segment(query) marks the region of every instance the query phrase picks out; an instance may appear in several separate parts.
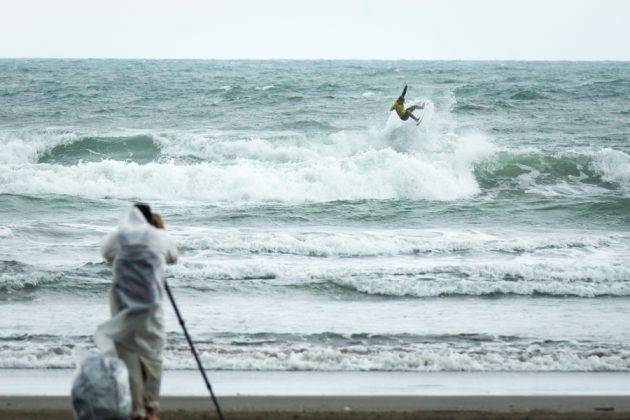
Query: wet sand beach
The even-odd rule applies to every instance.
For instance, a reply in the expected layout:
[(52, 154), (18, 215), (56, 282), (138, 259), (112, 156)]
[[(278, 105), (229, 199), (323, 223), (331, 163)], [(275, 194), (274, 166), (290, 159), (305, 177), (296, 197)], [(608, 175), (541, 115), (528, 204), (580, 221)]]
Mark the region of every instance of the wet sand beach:
[[(264, 372), (208, 371), (209, 376), (226, 419), (233, 420), (266, 419), (288, 420), (345, 419), (560, 419), (630, 419), (630, 377), (627, 373), (549, 372), (530, 373), (524, 372), (449, 372), (418, 373), (406, 372)], [(70, 393), (73, 371), (68, 369), (34, 370), (3, 370), (0, 385), (0, 419), (72, 419)], [(166, 420), (209, 419), (218, 418), (198, 371), (165, 371), (162, 389), (161, 419)]]
[[(317, 419), (395, 419), (606, 419), (630, 419), (630, 398), (618, 396), (540, 397), (508, 396), (401, 396), (365, 397), (306, 396), (240, 397), (222, 397), (221, 404), (226, 419), (240, 420), (259, 419), (300, 419), (304, 420)], [(43, 419), (52, 420), (72, 418), (71, 404), (68, 397), (6, 397), (0, 397), (0, 419)], [(197, 397), (164, 397), (161, 415), (163, 420), (211, 419), (218, 418), (209, 398)]]

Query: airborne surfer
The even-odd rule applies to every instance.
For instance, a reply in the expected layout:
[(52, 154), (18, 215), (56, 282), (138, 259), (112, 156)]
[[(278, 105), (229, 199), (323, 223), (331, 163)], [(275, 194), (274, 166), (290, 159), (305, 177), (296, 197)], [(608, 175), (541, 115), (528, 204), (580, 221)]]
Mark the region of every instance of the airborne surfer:
[(424, 103), (413, 105), (406, 109), (404, 105), (405, 100), (405, 96), (407, 91), (407, 83), (405, 83), (404, 88), (401, 94), (396, 101), (395, 101), (389, 111), (395, 110), (401, 120), (406, 121), (410, 117), (419, 123), (420, 119), (415, 116), (412, 112), (417, 109), (423, 109), (425, 105)]

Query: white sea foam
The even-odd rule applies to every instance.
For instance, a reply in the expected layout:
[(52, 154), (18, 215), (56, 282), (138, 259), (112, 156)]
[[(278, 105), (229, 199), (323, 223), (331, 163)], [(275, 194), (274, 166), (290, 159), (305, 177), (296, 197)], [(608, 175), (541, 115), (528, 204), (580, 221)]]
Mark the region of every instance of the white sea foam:
[(49, 274), (37, 272), (32, 272), (28, 273), (18, 274), (13, 273), (7, 274), (0, 274), (0, 291), (11, 293), (26, 288), (35, 287), (39, 285), (49, 284), (54, 282), (55, 278)]
[[(206, 365), (216, 366), (220, 369), (247, 370), (316, 370), (320, 371), (333, 370), (356, 371), (376, 370), (415, 371), (608, 371), (630, 371), (630, 350), (612, 351), (606, 349), (568, 353), (566, 349), (545, 349), (541, 346), (519, 349), (494, 350), (475, 347), (463, 350), (449, 348), (448, 342), (441, 346), (436, 348), (416, 347), (405, 349), (375, 349), (363, 346), (345, 347), (341, 348), (329, 347), (314, 349), (303, 348), (254, 351), (233, 353), (225, 352), (201, 351), (200, 357)], [(192, 361), (182, 358), (173, 357), (167, 353), (166, 360), (167, 368), (194, 368)]]
[(20, 272), (12, 272), (0, 273), (0, 292), (11, 294), (16, 293), (26, 289), (41, 287), (45, 287), (58, 288), (62, 287), (75, 290), (85, 289), (86, 287), (105, 286), (109, 285), (110, 279), (104, 280), (88, 274), (77, 275), (75, 267), (68, 267), (66, 270), (57, 269), (56, 271), (49, 271), (33, 268)]
[(593, 168), (602, 173), (602, 176), (605, 181), (617, 183), (626, 190), (630, 190), (630, 156), (626, 153), (608, 148), (606, 148), (595, 154), (593, 162)]
[(236, 255), (259, 254), (283, 254), (326, 257), (340, 256), (345, 257), (384, 256), (448, 253), (457, 252), (494, 253), (518, 253), (544, 251), (548, 253), (554, 250), (586, 249), (590, 252), (598, 248), (622, 247), (627, 248), (630, 243), (628, 235), (593, 232), (589, 234), (560, 232), (540, 232), (535, 235), (513, 232), (507, 237), (503, 234), (471, 230), (444, 230), (430, 229), (422, 230), (400, 229), (375, 230), (353, 229), (320, 230), (273, 229), (275, 230), (224, 228), (216, 229), (196, 228), (179, 231), (181, 246), (186, 249), (218, 254), (226, 253)]
[(547, 197), (570, 197), (591, 196), (603, 194), (609, 191), (601, 186), (583, 183), (569, 183), (565, 181), (561, 181), (551, 185), (541, 185), (537, 183), (535, 174), (528, 174), (519, 176), (520, 185), (527, 193), (541, 195)]
[(587, 297), (606, 296), (630, 296), (630, 268), (623, 256), (610, 257), (603, 255), (586, 260), (575, 256), (568, 265), (566, 256), (523, 256), (510, 259), (482, 260), (472, 258), (461, 261), (453, 258), (390, 259), (354, 260), (327, 260), (325, 264), (308, 259), (278, 261), (274, 259), (239, 260), (219, 258), (208, 260), (202, 257), (172, 268), (172, 272), (179, 283), (202, 289), (207, 288), (247, 289), (249, 284), (207, 283), (213, 280), (263, 280), (270, 284), (306, 287), (316, 287), (323, 284), (339, 286), (343, 289), (371, 295), (410, 297), (430, 297), (446, 295), (468, 295), (473, 296), (497, 294), (571, 296)]
[(81, 135), (71, 130), (51, 128), (31, 131), (16, 131), (6, 132), (0, 131), (0, 164), (11, 164), (36, 163), (39, 158), (48, 151), (58, 145), (65, 144), (71, 144), (79, 139)]
[(234, 138), (235, 134), (229, 133), (214, 132), (209, 134), (189, 133), (178, 133), (177, 135), (163, 134), (154, 134), (154, 140), (158, 143), (163, 154), (167, 158), (173, 158), (192, 157), (212, 162), (228, 164), (238, 159), (258, 160), (273, 163), (301, 162), (316, 159), (320, 151), (304, 147), (305, 138), (296, 134), (287, 136), (280, 133), (274, 133), (283, 139), (273, 142), (268, 139), (261, 138), (252, 133), (243, 138), (243, 134)]
[(470, 168), (461, 163), (450, 161), (442, 162), (398, 152), (389, 149), (371, 150), (346, 158), (323, 158), (303, 163), (272, 164), (255, 160), (236, 159), (231, 165), (207, 163), (184, 165), (173, 163), (152, 163), (145, 165), (115, 161), (90, 162), (69, 166), (38, 164), (5, 165), (0, 176), (0, 192), (15, 194), (63, 194), (91, 198), (114, 197), (124, 199), (143, 197), (147, 199), (171, 199), (238, 202), (285, 201), (292, 202), (403, 198), (447, 200), (469, 197), (480, 191)]
[[(320, 345), (291, 342), (283, 343), (280, 336), (273, 345), (249, 344), (241, 347), (234, 345), (218, 350), (213, 346), (196, 344), (202, 364), (220, 370), (269, 370), (366, 371), (370, 370), (403, 371), (630, 371), (630, 350), (623, 348), (613, 349), (595, 346), (568, 344), (556, 346), (546, 346), (540, 343), (505, 343), (469, 344), (465, 349), (447, 340), (432, 344), (423, 343), (401, 346), (370, 346), (358, 343), (353, 345), (330, 345), (323, 341)], [(0, 368), (73, 368), (76, 362), (75, 357), (78, 348), (83, 352), (94, 352), (94, 346), (85, 343), (85, 339), (59, 337), (55, 340), (50, 338), (45, 342), (15, 341), (4, 339), (0, 354)], [(175, 343), (171, 340), (164, 354), (164, 369), (195, 369), (195, 364), (184, 342)]]

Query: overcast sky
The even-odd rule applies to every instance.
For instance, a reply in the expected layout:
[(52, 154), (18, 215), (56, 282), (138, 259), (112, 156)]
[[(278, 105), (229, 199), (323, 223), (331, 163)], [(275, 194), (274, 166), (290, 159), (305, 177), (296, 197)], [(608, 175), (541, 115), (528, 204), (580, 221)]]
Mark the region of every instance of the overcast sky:
[(0, 57), (150, 58), (353, 59), (462, 59), (500, 60), (507, 59), (542, 60), (630, 60), (630, 1), (622, 0), (388, 0), (86, 0), (0, 0)]

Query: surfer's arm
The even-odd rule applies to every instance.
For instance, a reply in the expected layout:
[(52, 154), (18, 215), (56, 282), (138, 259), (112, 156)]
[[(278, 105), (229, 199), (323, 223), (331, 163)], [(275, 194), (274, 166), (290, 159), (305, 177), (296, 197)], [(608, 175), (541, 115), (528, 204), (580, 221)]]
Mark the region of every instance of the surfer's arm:
[(403, 90), (400, 96), (404, 97), (406, 95), (407, 89), (407, 85), (406, 82)]

